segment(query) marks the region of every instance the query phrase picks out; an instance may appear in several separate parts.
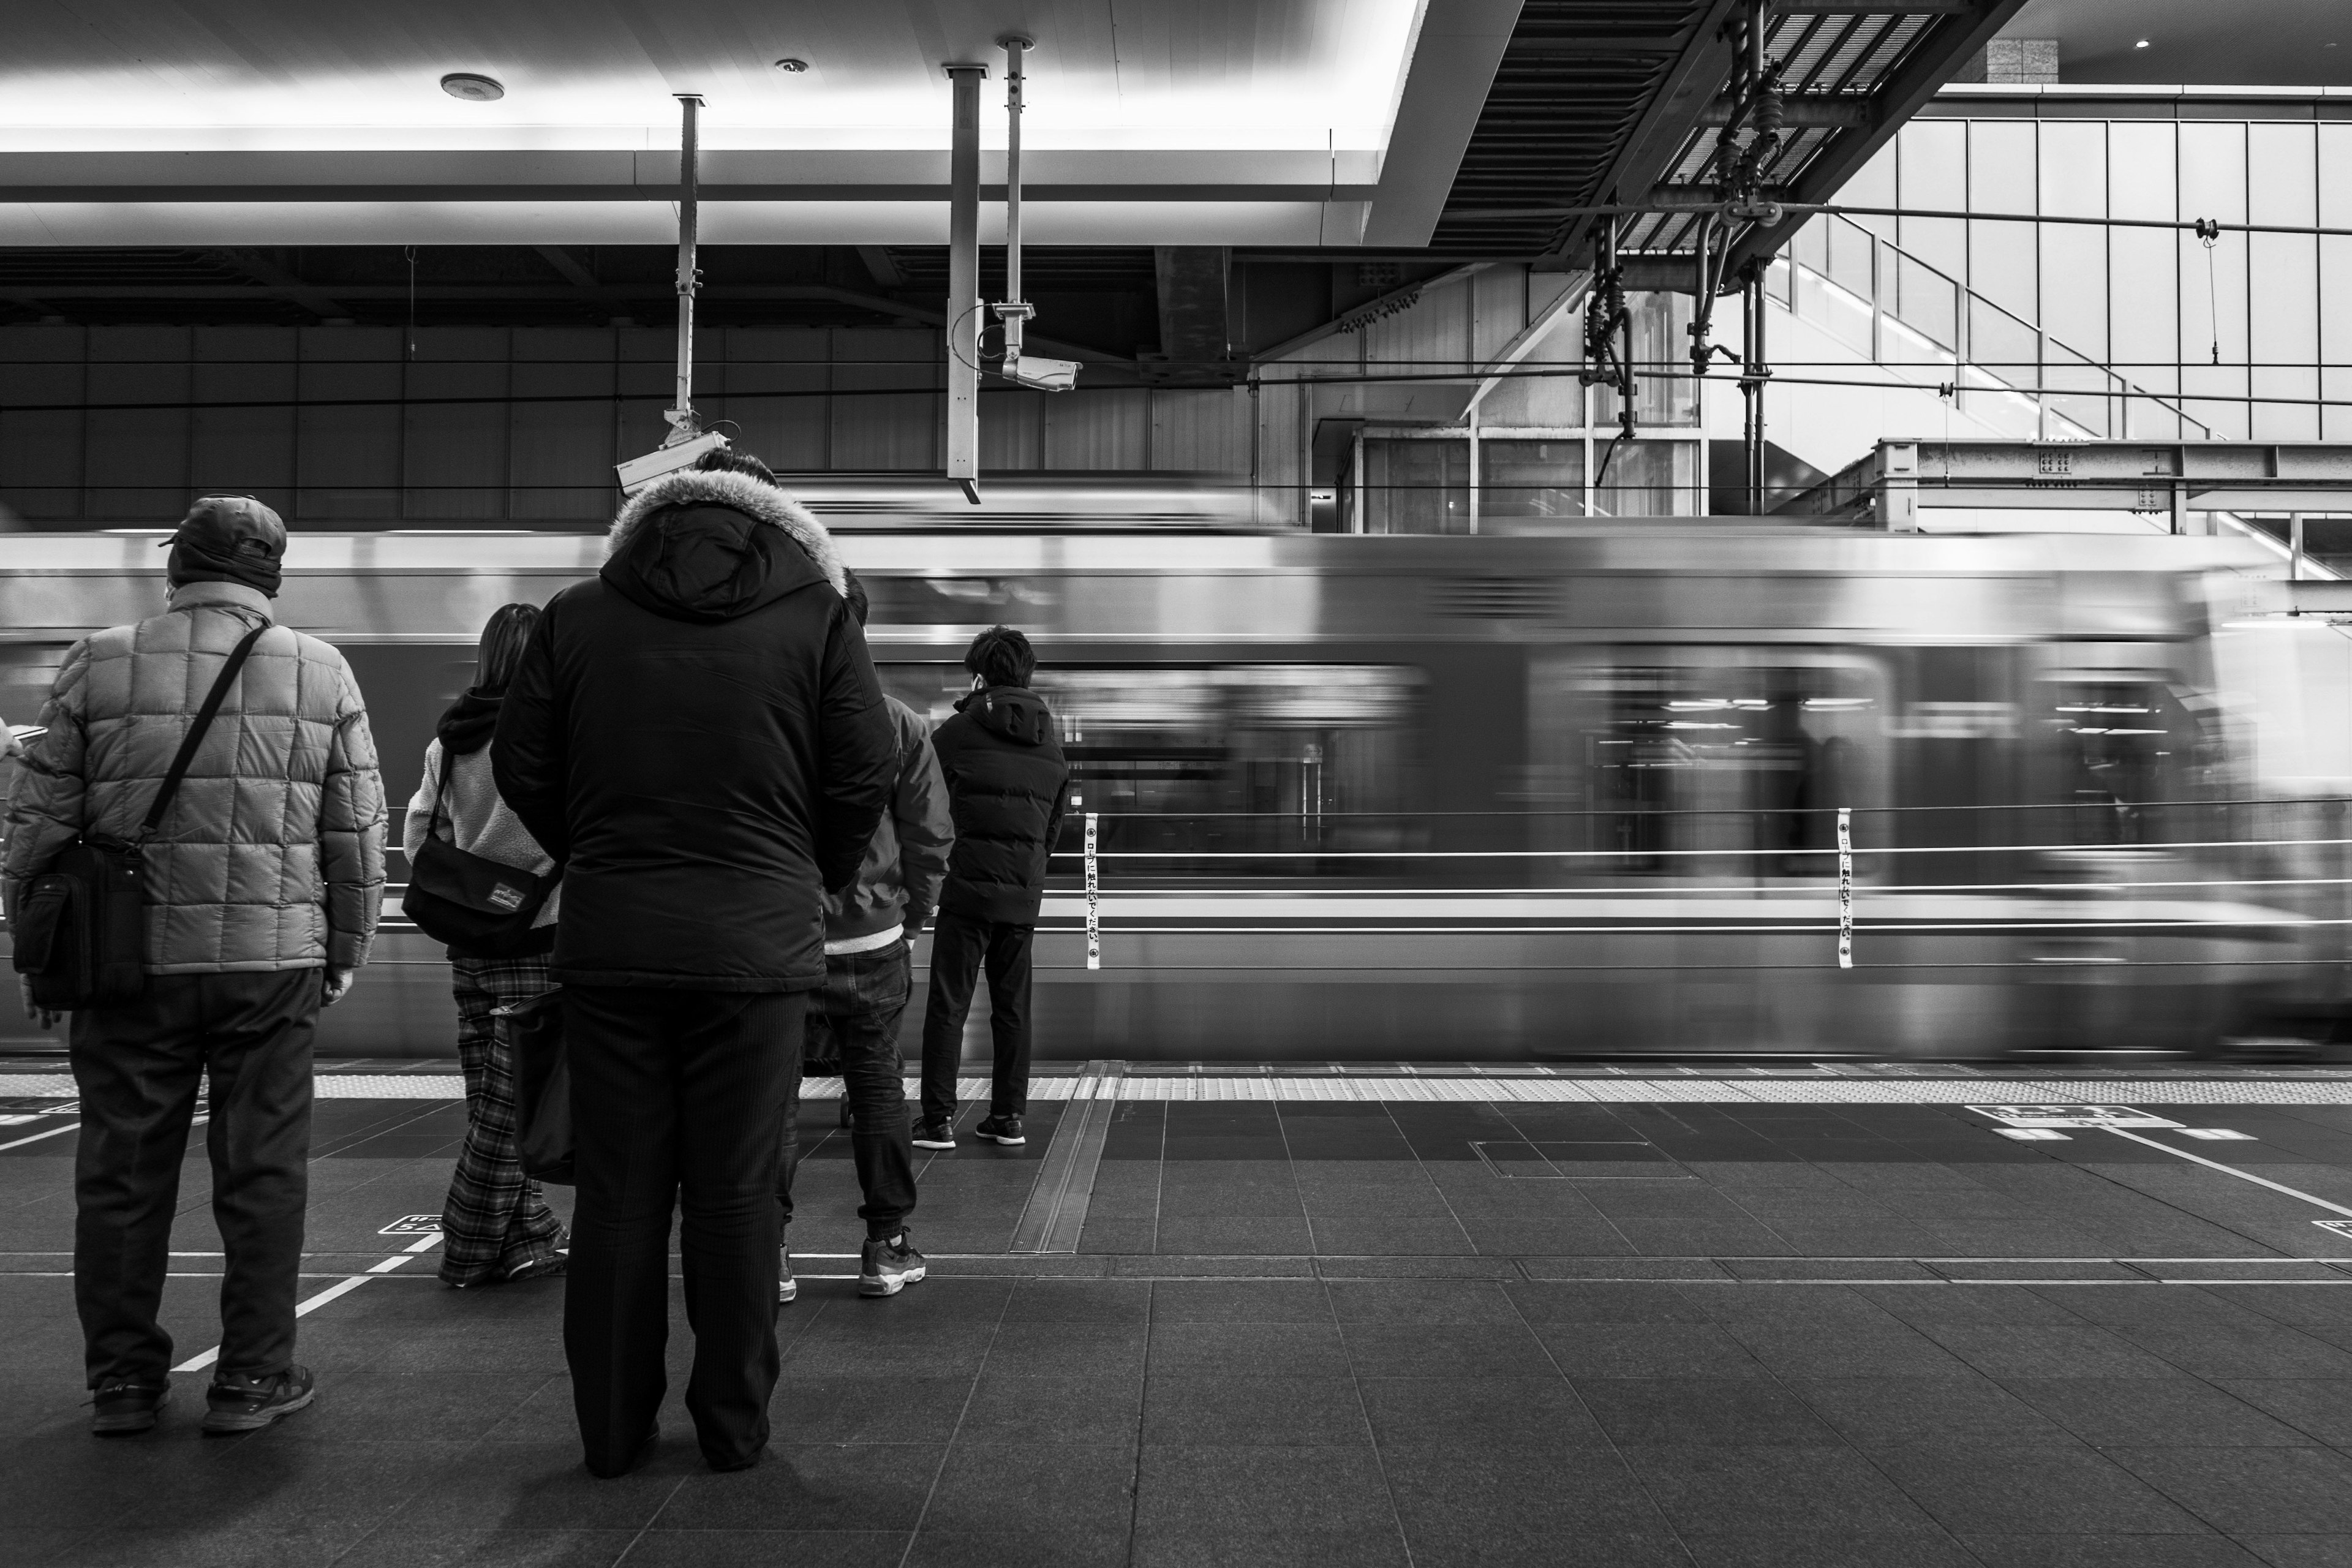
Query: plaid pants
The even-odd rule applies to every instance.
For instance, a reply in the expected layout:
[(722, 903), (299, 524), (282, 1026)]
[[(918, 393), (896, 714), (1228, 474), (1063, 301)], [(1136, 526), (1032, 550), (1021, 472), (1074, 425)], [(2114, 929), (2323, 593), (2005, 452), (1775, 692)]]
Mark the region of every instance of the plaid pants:
[(453, 988), (459, 1014), (459, 1057), (467, 1088), (468, 1127), (445, 1205), (440, 1278), (450, 1286), (467, 1287), (504, 1280), (520, 1268), (560, 1255), (565, 1246), (562, 1225), (549, 1206), (538, 1183), (523, 1175), (520, 1161), (513, 1065), (496, 1037), (491, 1013), (498, 1006), (526, 1000), (553, 988), (546, 955), (506, 960), (452, 959)]

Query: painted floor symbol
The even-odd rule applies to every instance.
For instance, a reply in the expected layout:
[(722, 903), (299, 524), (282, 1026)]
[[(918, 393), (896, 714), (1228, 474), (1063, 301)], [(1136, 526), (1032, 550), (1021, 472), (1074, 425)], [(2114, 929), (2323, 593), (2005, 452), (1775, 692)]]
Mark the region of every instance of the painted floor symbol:
[(2323, 1229), (2342, 1237), (2352, 1237), (2352, 1220), (2342, 1219), (2315, 1220), (2315, 1225)]
[(380, 1230), (378, 1234), (386, 1236), (407, 1235), (438, 1235), (442, 1229), (440, 1215), (426, 1214), (404, 1215)]
[(2080, 1105), (1973, 1105), (1967, 1109), (2013, 1128), (2124, 1128), (2178, 1129), (2180, 1123), (2126, 1106)]

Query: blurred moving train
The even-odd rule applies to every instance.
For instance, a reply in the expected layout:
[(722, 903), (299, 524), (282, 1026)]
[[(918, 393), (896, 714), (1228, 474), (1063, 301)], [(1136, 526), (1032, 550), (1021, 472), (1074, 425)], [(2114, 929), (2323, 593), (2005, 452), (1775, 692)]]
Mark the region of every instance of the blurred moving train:
[[(1302, 535), (1183, 494), (1104, 490), (998, 498), (976, 521), (959, 500), (876, 490), (812, 494), (873, 596), (870, 645), (887, 685), (936, 720), (962, 690), (966, 640), (998, 621), (1030, 632), (1076, 772), (1037, 951), (1041, 1058), (1500, 1061), (1700, 1053), (1964, 1058), (2078, 1050), (2202, 1052), (2231, 1035), (2327, 1016), (2343, 994), (2347, 823), (2340, 799), (2266, 799), (2245, 717), (2222, 693), (2264, 676), (2220, 629), (2277, 557), (2242, 542), (2198, 538), (1896, 535), (1724, 520), (1547, 524), (1539, 534), (1445, 538)], [(344, 648), (369, 698), (396, 829), (436, 713), (470, 681), (477, 629), (499, 603), (544, 599), (597, 567), (602, 539), (562, 533), (297, 533), (279, 614)], [(0, 714), (25, 723), (74, 638), (159, 605), (161, 561), (152, 532), (0, 537)], [(352, 998), (325, 1017), (322, 1053), (446, 1057), (455, 1032), (441, 952), (397, 919), (398, 856), (383, 937)], [(1083, 844), (1095, 818), (1101, 966), (1087, 967)], [(1840, 964), (1840, 832), (1852, 846), (1852, 968)], [(12, 1019), (10, 1045), (56, 1044)]]

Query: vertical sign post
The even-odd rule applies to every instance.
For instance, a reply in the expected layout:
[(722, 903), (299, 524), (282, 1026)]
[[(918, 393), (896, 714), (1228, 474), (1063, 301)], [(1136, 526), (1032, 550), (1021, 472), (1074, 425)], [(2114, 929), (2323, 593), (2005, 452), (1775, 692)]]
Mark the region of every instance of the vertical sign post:
[(1089, 971), (1099, 971), (1100, 964), (1097, 852), (1097, 814), (1087, 813), (1084, 826), (1084, 870), (1087, 904), (1087, 966)]
[(1837, 817), (1839, 921), (1838, 958), (1840, 969), (1850, 970), (1853, 966), (1852, 946), (1853, 931), (1853, 859), (1850, 808), (1839, 808)]
[(980, 84), (988, 73), (984, 65), (950, 63), (946, 68), (952, 88), (949, 254), (950, 284), (944, 332), (946, 386), (943, 452), (945, 477), (960, 485), (970, 502), (979, 504), (978, 478), (981, 298), (978, 266), (980, 164)]

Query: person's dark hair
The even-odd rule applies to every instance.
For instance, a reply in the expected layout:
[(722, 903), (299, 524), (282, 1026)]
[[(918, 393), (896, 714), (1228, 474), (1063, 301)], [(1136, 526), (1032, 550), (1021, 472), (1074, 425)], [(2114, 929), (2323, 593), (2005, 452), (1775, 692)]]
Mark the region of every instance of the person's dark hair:
[(696, 461), (694, 468), (698, 471), (740, 473), (772, 486), (779, 484), (776, 475), (762, 460), (751, 454), (725, 448), (706, 452)]
[(1017, 629), (997, 625), (975, 637), (964, 655), (963, 667), (992, 686), (1028, 687), (1038, 662), (1026, 637)]
[(855, 572), (844, 567), (845, 591), (844, 596), (861, 628), (867, 624), (869, 616), (869, 600), (862, 583)]
[(478, 671), (474, 689), (486, 694), (500, 694), (509, 684), (542, 613), (538, 606), (522, 602), (504, 605), (491, 615), (481, 634), (478, 654)]

